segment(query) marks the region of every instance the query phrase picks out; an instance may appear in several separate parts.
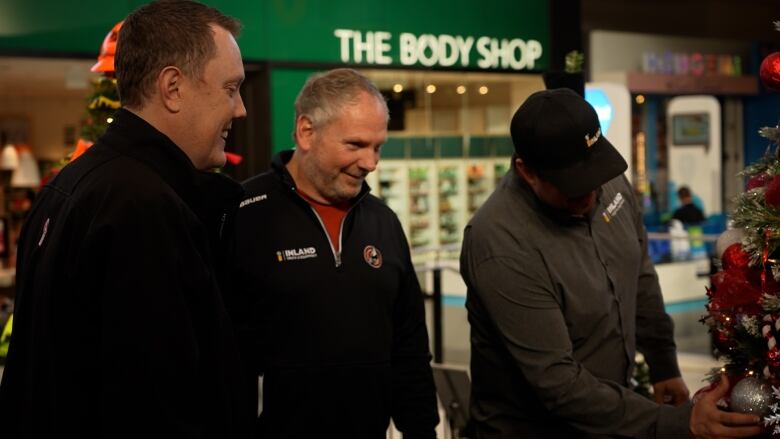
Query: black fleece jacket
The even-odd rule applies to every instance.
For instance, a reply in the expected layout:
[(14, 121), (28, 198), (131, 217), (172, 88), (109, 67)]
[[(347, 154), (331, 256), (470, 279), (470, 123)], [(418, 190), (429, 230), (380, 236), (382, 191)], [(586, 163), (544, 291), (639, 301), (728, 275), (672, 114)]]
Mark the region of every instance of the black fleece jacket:
[(174, 438), (236, 438), (248, 431), (252, 418), (245, 408), (238, 351), (230, 322), (217, 285), (216, 253), (225, 213), (241, 199), (242, 187), (223, 175), (199, 171), (173, 142), (133, 113), (121, 109), (104, 137), (85, 154), (67, 166), (40, 193), (21, 234), (18, 253), (16, 310), (8, 360), (0, 390), (0, 435), (5, 439), (24, 437), (132, 438), (154, 436)]
[(263, 411), (259, 421), (261, 438), (297, 438), (321, 436), (348, 438), (384, 438), (390, 417), (407, 438), (432, 438), (438, 419), (421, 290), (411, 262), (408, 245), (397, 217), (385, 204), (369, 194), (366, 184), (342, 224), (341, 253), (334, 252), (316, 213), (298, 193), (284, 165), (293, 156), (290, 150), (274, 157), (272, 170), (244, 183), (246, 194), (236, 217), (237, 243), (232, 307), (243, 341), (245, 353), (255, 374), (264, 374)]

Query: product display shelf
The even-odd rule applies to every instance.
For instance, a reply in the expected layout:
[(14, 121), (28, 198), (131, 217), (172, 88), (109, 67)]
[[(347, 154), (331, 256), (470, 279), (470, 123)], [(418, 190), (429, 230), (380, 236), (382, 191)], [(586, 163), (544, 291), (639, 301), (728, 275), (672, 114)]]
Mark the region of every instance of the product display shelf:
[(479, 159), (473, 159), (468, 161), (465, 172), (467, 183), (467, 221), (487, 199), (493, 191), (495, 170), (491, 160)]
[(468, 214), (466, 209), (467, 195), (467, 183), (464, 160), (441, 160), (437, 162), (438, 190), (438, 221), (439, 225), (438, 236), (438, 246), (444, 246), (459, 243), (462, 238), (462, 233)]
[(409, 217), (409, 239), (411, 249), (438, 245), (438, 240), (434, 231), (438, 229), (437, 211), (438, 194), (436, 190), (438, 177), (432, 161), (420, 161), (408, 161)]
[(486, 201), (507, 170), (510, 162), (509, 157), (487, 157), (483, 158), (411, 159), (383, 159), (375, 170), (366, 179), (372, 190), (372, 194), (380, 198), (397, 214), (405, 232), (411, 249), (418, 255), (417, 260), (426, 260), (426, 249), (436, 249), (443, 247), (457, 245), (461, 242), (464, 228), (477, 209)]
[(409, 228), (410, 210), (409, 212), (410, 201), (408, 188), (409, 184), (407, 167), (404, 161), (398, 161), (388, 160), (380, 163), (376, 170), (367, 176), (367, 181), (372, 190), (372, 194), (383, 200), (396, 214), (403, 227), (405, 232), (408, 236), (410, 232)]

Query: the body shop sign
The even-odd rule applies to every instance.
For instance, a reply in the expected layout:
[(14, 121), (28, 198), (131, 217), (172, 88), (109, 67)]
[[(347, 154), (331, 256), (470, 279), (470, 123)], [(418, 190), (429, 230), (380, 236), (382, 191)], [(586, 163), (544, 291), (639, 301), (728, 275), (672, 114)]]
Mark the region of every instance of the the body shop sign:
[[(238, 41), (244, 60), (248, 62), (270, 61), (315, 64), (343, 63), (360, 65), (415, 66), (430, 68), (542, 71), (549, 67), (550, 16), (548, 0), (507, 1), (503, 0), (396, 0), (389, 2), (385, 0), (263, 0), (257, 1), (203, 0), (208, 4), (242, 21), (243, 29)], [(102, 40), (109, 29), (131, 11), (149, 0), (126, 0), (118, 2), (83, 0), (74, 8), (69, 2), (16, 0), (1, 0), (0, 5), (0, 51), (41, 54), (50, 53), (97, 55)]]
[(475, 67), (489, 69), (534, 70), (543, 52), (542, 44), (538, 40), (508, 39), (501, 39), (488, 36), (467, 36), (443, 34), (438, 35), (430, 34), (417, 35), (407, 32), (402, 32), (396, 36), (386, 31), (364, 31), (349, 29), (336, 29), (333, 36), (339, 40), (339, 52), (340, 60), (345, 63), (387, 65), (399, 64), (406, 66), (420, 65), (427, 67)]

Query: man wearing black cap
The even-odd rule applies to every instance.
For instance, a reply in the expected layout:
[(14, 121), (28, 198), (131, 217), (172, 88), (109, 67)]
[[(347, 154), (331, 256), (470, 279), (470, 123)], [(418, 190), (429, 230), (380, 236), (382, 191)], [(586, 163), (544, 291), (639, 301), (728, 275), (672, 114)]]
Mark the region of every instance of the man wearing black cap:
[[(638, 438), (717, 437), (745, 437), (759, 433), (755, 416), (719, 412), (714, 403), (726, 390), (726, 381), (692, 408), (677, 365), (672, 323), (665, 311), (656, 274), (647, 254), (646, 235), (632, 189), (624, 175), (627, 163), (602, 134), (595, 110), (581, 97), (567, 88), (533, 93), (516, 112), (510, 126), (516, 151), (512, 168), (466, 228), (461, 259), (461, 272), (468, 287), (467, 306), (471, 327), (472, 417), (480, 438), (634, 437)], [(636, 348), (644, 354), (650, 367), (656, 403), (630, 390)]]

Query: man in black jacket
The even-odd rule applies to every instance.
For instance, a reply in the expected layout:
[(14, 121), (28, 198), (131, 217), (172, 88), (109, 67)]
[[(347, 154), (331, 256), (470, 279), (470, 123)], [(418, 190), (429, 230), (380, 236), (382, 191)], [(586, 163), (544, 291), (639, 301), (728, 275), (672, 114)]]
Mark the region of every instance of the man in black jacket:
[(246, 194), (237, 214), (237, 271), (233, 277), (238, 298), (235, 315), (243, 336), (256, 387), (258, 373), (264, 375), (259, 433), (261, 437), (284, 438), (335, 437), (360, 439), (383, 438), (391, 417), (405, 438), (433, 438), (438, 419), (422, 297), (403, 230), (395, 214), (370, 192), (363, 178), (377, 166), (381, 145), (386, 141), (388, 114), (384, 99), (372, 83), (352, 69), (339, 69), (310, 77), (296, 100), (295, 150), (283, 152), (274, 158), (272, 170), (245, 182)]
[(236, 38), (240, 23), (209, 7), (189, 1), (155, 2), (138, 9), (124, 21), (117, 47), (116, 65), (119, 92), (124, 106), (97, 145), (63, 169), (55, 179), (42, 190), (23, 229), (19, 244), (17, 275), (17, 310), (8, 361), (0, 392), (0, 424), (3, 438), (72, 436), (83, 437), (109, 437), (240, 438), (252, 418), (240, 409), (242, 401), (238, 352), (216, 280), (215, 260), (226, 211), (241, 199), (242, 187), (228, 178), (207, 170), (225, 164), (224, 144), (233, 120), (246, 114), (238, 89), (245, 75)]

